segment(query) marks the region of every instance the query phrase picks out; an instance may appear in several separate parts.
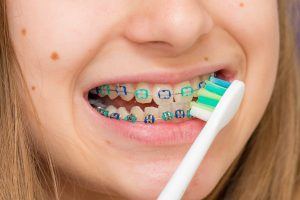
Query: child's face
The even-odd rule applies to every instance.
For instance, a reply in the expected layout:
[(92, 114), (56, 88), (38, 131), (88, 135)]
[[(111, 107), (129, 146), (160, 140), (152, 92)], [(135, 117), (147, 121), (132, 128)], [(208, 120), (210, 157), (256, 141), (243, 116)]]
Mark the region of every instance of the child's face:
[[(40, 120), (40, 125), (34, 117), (30, 118), (33, 131), (32, 136), (38, 143), (41, 152), (45, 152), (46, 144), (58, 168), (77, 180), (82, 187), (101, 193), (108, 193), (134, 199), (152, 199), (156, 197), (170, 177), (200, 129), (203, 123), (198, 120), (185, 120), (152, 124), (134, 123), (105, 118), (95, 111), (87, 101), (87, 94), (90, 89), (103, 84), (150, 83), (143, 88), (153, 88), (158, 83), (170, 84), (170, 90), (176, 90), (175, 84), (185, 81), (190, 81), (200, 75), (206, 74), (222, 69), (223, 78), (231, 79), (236, 78), (244, 81), (246, 85), (246, 92), (241, 108), (232, 122), (219, 134), (208, 153), (186, 195), (192, 199), (204, 197), (212, 190), (240, 152), (260, 120), (271, 95), (276, 74), (279, 48), (279, 36), (276, 0), (246, 0), (242, 1), (198, 0), (154, 0), (150, 1), (136, 0), (73, 0), (8, 0), (9, 21), (12, 37), (20, 64), (25, 76), (32, 99)], [(127, 110), (136, 105), (141, 107), (158, 106), (154, 104), (143, 104), (132, 101), (117, 100), (105, 101), (105, 104), (112, 104), (118, 107), (126, 106)], [(132, 112), (142, 119), (144, 114), (136, 107)], [(126, 86), (128, 90), (134, 90), (136, 84)], [(152, 89), (150, 95), (157, 95)], [(43, 126), (41, 131), (36, 127)], [(164, 104), (159, 107), (164, 110)], [(178, 101), (183, 98), (174, 98)]]

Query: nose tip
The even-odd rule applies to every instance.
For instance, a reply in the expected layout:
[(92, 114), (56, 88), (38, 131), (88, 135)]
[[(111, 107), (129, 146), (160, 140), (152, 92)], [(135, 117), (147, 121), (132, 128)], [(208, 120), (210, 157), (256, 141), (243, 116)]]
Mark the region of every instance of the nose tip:
[(163, 43), (171, 46), (173, 50), (179, 51), (183, 51), (189, 48), (203, 35), (209, 32), (213, 26), (213, 20), (203, 7), (198, 2), (187, 0), (183, 1), (173, 0), (163, 1), (156, 1), (151, 4), (144, 5), (144, 8), (139, 7), (139, 14), (135, 14), (131, 16), (126, 27), (125, 34), (126, 38), (134, 42), (142, 44), (152, 43), (154, 44), (159, 43)]

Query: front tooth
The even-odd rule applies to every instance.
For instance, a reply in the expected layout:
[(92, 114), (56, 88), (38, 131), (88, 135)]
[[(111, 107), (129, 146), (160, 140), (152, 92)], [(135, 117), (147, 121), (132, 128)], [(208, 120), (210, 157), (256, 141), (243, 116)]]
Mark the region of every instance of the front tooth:
[(140, 103), (150, 103), (152, 100), (151, 92), (149, 84), (145, 83), (140, 83), (138, 84), (137, 84), (135, 93), (134, 93), (136, 101)]
[(158, 108), (154, 107), (146, 107), (145, 109), (145, 113), (144, 122), (147, 123), (154, 123), (158, 118)]
[(137, 121), (144, 121), (144, 111), (138, 106), (133, 106), (131, 109), (130, 113), (136, 117), (137, 119)]
[(125, 119), (129, 114), (129, 113), (125, 107), (120, 107), (118, 110), (119, 115), (120, 113), (120, 118), (123, 119)]
[(173, 102), (173, 89), (171, 85), (161, 84), (157, 84), (156, 86), (155, 84), (152, 91), (153, 97), (154, 102), (158, 105), (169, 104)]
[(134, 96), (133, 92), (134, 90), (134, 88), (132, 84), (117, 84), (116, 87), (117, 94), (124, 100), (126, 101), (130, 101)]
[(193, 96), (193, 89), (189, 81), (186, 81), (175, 85), (174, 88), (174, 93), (175, 93), (174, 97), (176, 102), (190, 102), (192, 100)]
[(119, 121), (120, 117), (120, 114), (119, 114), (117, 109), (112, 105), (108, 106), (106, 109), (108, 112), (108, 116), (111, 118), (118, 119)]
[(116, 90), (116, 85), (109, 85), (110, 90), (110, 94), (108, 95), (111, 100), (112, 100), (118, 97), (118, 94)]

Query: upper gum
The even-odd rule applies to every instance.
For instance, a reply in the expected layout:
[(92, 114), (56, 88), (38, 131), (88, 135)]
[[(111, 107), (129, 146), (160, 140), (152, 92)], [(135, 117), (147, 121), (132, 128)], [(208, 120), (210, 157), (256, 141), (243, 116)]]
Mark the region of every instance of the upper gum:
[(212, 74), (207, 74), (203, 75), (200, 75), (193, 78), (189, 80), (182, 81), (177, 83), (155, 83), (139, 82), (133, 82), (135, 83), (128, 82), (116, 83), (102, 84), (96, 87), (99, 87), (103, 85), (114, 85), (112, 86), (121, 85), (125, 85), (129, 84), (134, 86), (136, 88), (137, 85), (140, 84), (146, 84), (150, 86), (150, 88), (152, 88), (157, 85), (164, 86), (171, 86), (173, 89), (176, 85), (186, 82), (190, 82), (197, 78), (200, 78), (200, 80), (206, 80), (203, 78), (207, 78)]

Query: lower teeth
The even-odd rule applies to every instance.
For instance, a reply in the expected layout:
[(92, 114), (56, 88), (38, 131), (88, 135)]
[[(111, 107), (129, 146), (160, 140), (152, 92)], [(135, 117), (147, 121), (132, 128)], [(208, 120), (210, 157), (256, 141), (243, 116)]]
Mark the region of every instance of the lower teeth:
[[(94, 98), (89, 98), (90, 103), (97, 111), (99, 113), (103, 116), (113, 119), (120, 120), (122, 120), (134, 123), (137, 122), (143, 122), (147, 124), (152, 124), (159, 121), (173, 121), (177, 119), (191, 118), (190, 111), (190, 105), (189, 107), (190, 102), (179, 103), (173, 102), (169, 104), (161, 105), (157, 107), (146, 107), (145, 109), (143, 118), (139, 117), (133, 113), (129, 113), (125, 116), (124, 116), (119, 112), (117, 111), (121, 108), (116, 109), (113, 105), (107, 106), (103, 101), (103, 97), (96, 97), (96, 99), (94, 95)], [(126, 110), (123, 113), (127, 111), (126, 108), (122, 107)], [(157, 110), (156, 114), (153, 110)], [(195, 93), (198, 90), (194, 90)], [(144, 111), (141, 109), (140, 107), (141, 111)], [(193, 95), (193, 93), (190, 94)], [(139, 106), (134, 106), (137, 107)]]
[[(180, 95), (183, 97), (188, 97), (189, 100), (181, 103), (175, 102), (169, 102), (165, 104), (161, 105), (157, 107), (146, 107), (144, 111), (142, 109), (143, 105), (142, 103), (140, 107), (136, 106), (132, 107), (129, 113), (125, 107), (114, 108), (116, 107), (104, 102), (108, 100), (108, 97), (104, 98), (105, 95), (109, 95), (113, 92), (119, 93), (119, 97), (123, 99), (125, 97), (121, 97), (120, 89), (122, 89), (121, 85), (116, 85), (119, 87), (114, 90), (110, 89), (108, 85), (103, 85), (94, 89), (90, 91), (88, 99), (90, 104), (95, 108), (97, 112), (106, 117), (117, 120), (122, 120), (133, 123), (138, 122), (143, 122), (147, 124), (152, 124), (159, 121), (173, 121), (179, 119), (188, 119), (193, 117), (190, 114), (190, 102), (197, 97), (196, 92), (205, 85), (205, 82), (200, 82), (198, 88), (186, 87), (181, 88), (180, 92), (171, 94), (173, 95), (176, 101), (176, 95)], [(134, 94), (135, 97), (141, 97), (141, 99), (145, 98), (149, 96), (148, 90), (139, 89), (134, 92), (126, 90), (124, 87), (122, 91), (128, 94)], [(165, 99), (171, 95), (169, 91), (161, 90), (158, 96)], [(152, 100), (149, 104), (155, 105)], [(109, 100), (113, 102), (117, 100)], [(139, 102), (133, 102), (136, 104)]]

